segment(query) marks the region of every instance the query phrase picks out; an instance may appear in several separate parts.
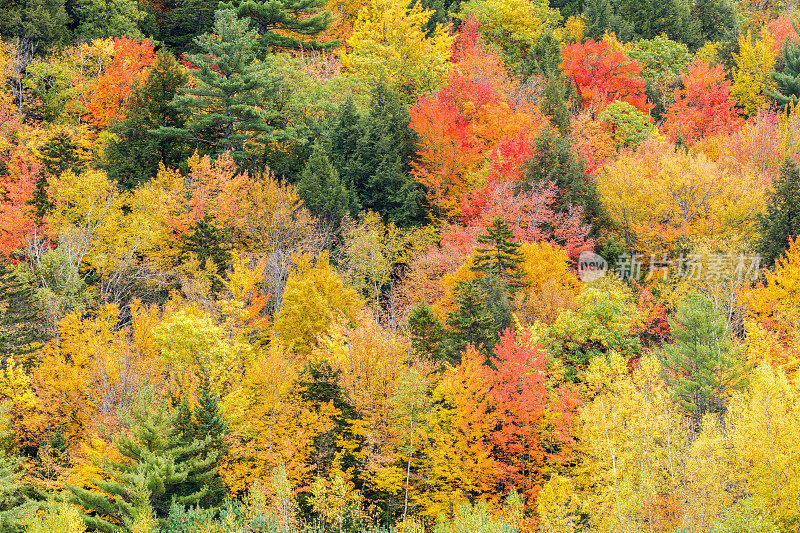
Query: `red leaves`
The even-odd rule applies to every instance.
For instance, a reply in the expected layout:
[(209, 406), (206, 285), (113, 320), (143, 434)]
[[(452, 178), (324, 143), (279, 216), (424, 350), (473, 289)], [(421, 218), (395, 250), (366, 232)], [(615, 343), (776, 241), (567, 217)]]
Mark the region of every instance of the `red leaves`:
[(115, 39), (113, 57), (111, 65), (98, 79), (95, 87), (87, 104), (87, 110), (90, 116), (90, 122), (99, 129), (107, 128), (115, 122), (124, 119), (124, 108), (136, 85), (144, 82), (150, 68), (156, 61), (153, 45), (149, 40), (140, 41), (123, 37)]
[(646, 102), (645, 84), (642, 78), (640, 65), (626, 56), (623, 52), (611, 50), (611, 46), (608, 42), (589, 39), (584, 43), (577, 43), (564, 47), (561, 67), (567, 77), (572, 78), (585, 107), (602, 109), (610, 102), (619, 100), (629, 103), (645, 113), (652, 107)]
[(528, 500), (532, 505), (548, 466), (566, 460), (573, 445), (573, 439), (570, 431), (576, 412), (578, 401), (575, 391), (565, 387), (553, 387), (547, 365), (548, 354), (538, 346), (532, 346), (529, 333), (517, 335), (506, 329), (495, 349), (495, 357), (491, 360), (497, 369), (489, 371), (490, 396), (493, 401), (493, 415), (497, 422), (497, 429), (492, 433), (493, 453), (499, 472), (500, 479), (507, 489), (515, 486)]
[(676, 90), (675, 101), (669, 108), (663, 130), (673, 138), (681, 137), (690, 144), (709, 136), (734, 132), (740, 124), (734, 100), (730, 95), (731, 83), (726, 78), (721, 64), (713, 67), (706, 63), (698, 60), (689, 65), (682, 73), (681, 79), (684, 86), (683, 90)]

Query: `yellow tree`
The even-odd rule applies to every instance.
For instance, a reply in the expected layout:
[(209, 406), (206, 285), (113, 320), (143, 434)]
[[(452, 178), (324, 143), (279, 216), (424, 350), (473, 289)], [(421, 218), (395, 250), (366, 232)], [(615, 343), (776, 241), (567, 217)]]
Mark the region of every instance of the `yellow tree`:
[(731, 473), (733, 482), (744, 483), (740, 488), (743, 494), (750, 494), (772, 518), (787, 524), (796, 524), (800, 517), (800, 434), (797, 430), (797, 425), (800, 420), (800, 391), (796, 385), (791, 384), (780, 370), (776, 372), (769, 364), (763, 364), (755, 371), (749, 390), (737, 395), (729, 405), (726, 424), (729, 429), (730, 443), (733, 447), (734, 467)]
[(588, 513), (594, 526), (602, 531), (671, 530), (670, 516), (680, 481), (678, 467), (685, 438), (681, 430), (681, 417), (670, 400), (668, 390), (659, 377), (660, 368), (658, 362), (651, 358), (644, 359), (640, 368), (631, 375), (624, 357), (612, 352), (608, 357), (597, 357), (593, 359), (585, 376), (590, 400), (581, 408), (578, 438), (581, 462), (576, 470), (574, 479), (583, 511)]
[(750, 357), (754, 365), (767, 360), (776, 370), (780, 369), (791, 379), (795, 379), (800, 366), (800, 242), (792, 241), (785, 257), (777, 261), (775, 271), (765, 271), (765, 281), (744, 295), (750, 309), (750, 320), (746, 322)]
[(347, 41), (348, 52), (342, 55), (343, 66), (373, 82), (381, 80), (396, 87), (419, 93), (429, 92), (439, 84), (446, 73), (453, 40), (445, 28), (437, 24), (430, 38), (426, 34), (425, 27), (434, 11), (423, 9), (421, 2), (410, 5), (400, 0), (372, 0), (360, 10), (351, 36)]
[(327, 254), (323, 254), (314, 261), (311, 257), (304, 255), (297, 259), (294, 272), (287, 282), (281, 307), (275, 318), (275, 331), (279, 339), (298, 354), (308, 356), (316, 345), (320, 336), (327, 333), (332, 324), (340, 318), (353, 322), (362, 303), (353, 289), (345, 288), (341, 279), (331, 266)]
[(752, 31), (748, 30), (747, 35), (740, 36), (739, 41), (740, 53), (733, 55), (736, 65), (731, 92), (746, 115), (753, 115), (764, 105), (768, 93), (775, 90), (775, 83), (771, 76), (775, 63), (775, 55), (772, 37), (767, 26), (761, 28), (760, 39), (753, 36)]

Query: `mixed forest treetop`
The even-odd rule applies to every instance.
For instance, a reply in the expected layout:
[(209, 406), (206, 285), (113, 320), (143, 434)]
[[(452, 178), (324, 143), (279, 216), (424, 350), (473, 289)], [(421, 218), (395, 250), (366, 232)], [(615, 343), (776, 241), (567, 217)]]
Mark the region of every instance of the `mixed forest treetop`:
[(800, 532), (800, 143), (800, 15), (789, 2), (759, 0), (0, 0), (0, 531), (37, 533), (324, 532)]

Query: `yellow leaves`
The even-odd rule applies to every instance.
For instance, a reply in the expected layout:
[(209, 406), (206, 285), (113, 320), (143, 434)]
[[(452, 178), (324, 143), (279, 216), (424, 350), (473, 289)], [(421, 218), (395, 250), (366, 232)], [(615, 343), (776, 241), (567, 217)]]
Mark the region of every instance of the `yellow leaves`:
[(573, 484), (571, 479), (555, 473), (543, 486), (538, 499), (537, 510), (541, 523), (541, 530), (548, 532), (572, 533), (575, 529), (578, 516), (579, 500), (575, 494)]
[(785, 256), (778, 261), (774, 272), (765, 271), (765, 282), (746, 293), (744, 297), (751, 311), (752, 320), (746, 323), (749, 347), (749, 354), (754, 362), (765, 360), (770, 362), (775, 369), (781, 368), (790, 378), (795, 378), (800, 362), (800, 243), (793, 241)]
[(790, 383), (782, 372), (775, 372), (768, 364), (762, 364), (755, 372), (749, 390), (734, 397), (728, 408), (727, 424), (735, 458), (735, 480), (746, 482), (746, 491), (764, 502), (764, 506), (772, 517), (789, 522), (798, 518), (800, 487), (800, 432), (796, 431), (800, 416), (800, 391), (797, 386)]
[(617, 231), (631, 249), (648, 253), (662, 253), (674, 250), (681, 237), (695, 241), (703, 237), (712, 237), (719, 240), (749, 240), (755, 237), (756, 231), (754, 214), (762, 209), (765, 188), (756, 175), (729, 161), (712, 162), (702, 154), (676, 153), (665, 147), (655, 138), (645, 142), (637, 153), (624, 153), (603, 168), (598, 178), (598, 191)]
[(754, 115), (766, 102), (767, 94), (775, 89), (775, 81), (770, 77), (775, 63), (775, 54), (773, 50), (773, 39), (767, 26), (763, 26), (758, 39), (752, 35), (752, 31), (748, 30), (747, 35), (739, 36), (739, 54), (732, 54), (737, 67), (734, 72), (731, 93), (737, 100), (739, 105), (747, 115)]
[[(465, 14), (471, 14), (481, 23), (480, 31), (491, 40), (508, 50), (518, 44), (532, 45), (545, 29), (553, 26), (561, 20), (561, 16), (557, 9), (551, 9), (546, 1), (538, 0), (471, 0), (461, 5), (461, 12)], [(573, 26), (574, 31), (578, 29)]]
[(319, 336), (326, 333), (333, 322), (340, 317), (353, 321), (362, 304), (354, 290), (345, 287), (341, 279), (332, 268), (327, 254), (322, 254), (314, 263), (309, 256), (301, 256), (296, 262), (295, 271), (287, 282), (281, 309), (277, 313), (275, 321), (275, 330), (280, 340), (299, 354), (308, 355), (316, 344)]
[(374, 82), (381, 80), (396, 87), (405, 87), (421, 93), (428, 92), (438, 86), (446, 72), (453, 38), (441, 25), (437, 25), (431, 37), (427, 37), (424, 27), (434, 12), (422, 8), (422, 3), (414, 3), (410, 9), (407, 3), (400, 0), (371, 0), (369, 4), (360, 9), (351, 37), (346, 41), (349, 52), (342, 54), (342, 62), (346, 68)]

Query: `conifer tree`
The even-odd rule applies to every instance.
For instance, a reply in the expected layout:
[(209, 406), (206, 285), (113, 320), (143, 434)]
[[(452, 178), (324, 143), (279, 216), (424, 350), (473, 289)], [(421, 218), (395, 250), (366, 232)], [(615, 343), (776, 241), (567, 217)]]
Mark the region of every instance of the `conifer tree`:
[(0, 362), (4, 365), (7, 358), (12, 357), (18, 358), (22, 355), (30, 353), (46, 340), (42, 328), (42, 318), (36, 306), (32, 286), (20, 280), (11, 267), (4, 262), (0, 262)]
[(156, 64), (152, 67), (144, 84), (136, 89), (132, 95), (127, 108), (125, 120), (114, 126), (111, 130), (115, 138), (109, 145), (106, 152), (105, 168), (110, 178), (114, 179), (125, 189), (133, 189), (137, 184), (148, 181), (155, 177), (161, 162), (168, 168), (175, 168), (185, 161), (188, 154), (185, 144), (175, 140), (154, 135), (154, 131), (162, 127), (175, 128), (184, 128), (186, 120), (185, 115), (170, 104), (178, 91), (187, 81), (187, 77), (173, 56), (166, 51), (159, 54)]
[(500, 279), (506, 284), (511, 295), (527, 285), (523, 280), (523, 274), (521, 267), (524, 258), (520, 250), (520, 244), (513, 241), (513, 234), (507, 223), (498, 216), (487, 229), (487, 233), (477, 238), (479, 245), (473, 263), (472, 270), (486, 275), (495, 276)]
[(233, 9), (216, 11), (213, 32), (201, 35), (195, 40), (202, 53), (186, 55), (185, 60), (196, 69), (190, 71), (193, 81), (190, 87), (182, 87), (172, 102), (173, 108), (190, 118), (184, 126), (162, 126), (156, 130), (157, 134), (169, 138), (178, 138), (197, 145), (204, 152), (215, 154), (230, 150), (234, 159), (240, 162), (246, 158), (249, 152), (284, 137), (272, 126), (273, 114), (269, 109), (270, 91), (276, 87), (277, 75), (271, 72), (270, 60), (257, 61), (253, 48), (258, 32), (250, 27), (250, 19), (238, 19)]
[(215, 460), (213, 465), (214, 470), (209, 480), (206, 472), (201, 472), (199, 476), (192, 475), (187, 478), (187, 488), (183, 492), (188, 494), (205, 489), (206, 494), (199, 503), (205, 508), (215, 508), (222, 504), (226, 495), (225, 486), (217, 470), (219, 457), (223, 455), (226, 450), (226, 438), (228, 427), (220, 409), (218, 396), (212, 387), (207, 372), (200, 375), (200, 382), (197, 392), (197, 405), (194, 411), (194, 423), (191, 435), (191, 439), (203, 441), (207, 443), (200, 457), (207, 458), (213, 454)]
[(440, 321), (429, 306), (423, 303), (415, 308), (408, 317), (408, 326), (411, 339), (412, 347), (418, 354), (424, 355), (436, 361), (442, 360), (446, 354), (445, 337), (446, 333)]
[(797, 104), (800, 99), (800, 46), (792, 43), (786, 43), (782, 49), (780, 63), (780, 67), (775, 70), (772, 74), (775, 84), (775, 90), (770, 93), (780, 107), (784, 107), (791, 104), (793, 106)]
[(775, 262), (789, 247), (790, 238), (796, 239), (800, 234), (800, 172), (793, 160), (787, 158), (779, 174), (774, 181), (772, 189), (769, 194), (765, 213), (759, 216), (761, 231), (759, 250), (762, 255), (762, 261), (768, 266), (772, 266)]
[(699, 293), (693, 293), (679, 307), (675, 317), (670, 323), (675, 342), (656, 352), (662, 364), (665, 381), (669, 384), (682, 407), (692, 419), (695, 428), (699, 429), (704, 415), (711, 413), (724, 414), (727, 400), (735, 390), (742, 385), (745, 368), (742, 350), (733, 345), (730, 332), (724, 316), (716, 309), (711, 299)]
[(591, 176), (586, 174), (582, 163), (575, 156), (571, 148), (569, 137), (560, 137), (548, 132), (535, 139), (533, 156), (527, 163), (525, 183), (527, 188), (533, 188), (544, 183), (555, 182), (559, 190), (554, 207), (558, 212), (564, 212), (570, 205), (581, 206), (584, 210), (584, 222), (593, 223), (602, 219), (600, 202), (595, 183)]
[(491, 354), (501, 332), (512, 324), (512, 307), (508, 296), (509, 288), (503, 280), (493, 275), (485, 275), (475, 280), (458, 282), (455, 290), (458, 307), (456, 311), (448, 314), (449, 337), (448, 356), (452, 362), (459, 361), (462, 353), (468, 345), (472, 345), (490, 361)]
[[(414, 135), (409, 127), (410, 117), (406, 106), (398, 93), (380, 82), (374, 89), (368, 113), (362, 122), (363, 133), (358, 140), (355, 151), (339, 171), (340, 175), (352, 178), (361, 208), (380, 213), (386, 221), (404, 227), (422, 220), (423, 216), (420, 204), (422, 197), (420, 186), (410, 175), (411, 162), (416, 150)], [(353, 121), (352, 109), (346, 106), (344, 118)], [(354, 128), (348, 132), (348, 139), (354, 132)]]
[(331, 13), (321, 9), (327, 4), (327, 0), (233, 0), (228, 3), (220, 2), (219, 9), (234, 9), (239, 17), (245, 17), (252, 20), (260, 31), (261, 50), (264, 55), (278, 49), (324, 49), (339, 45), (339, 41), (335, 40), (319, 43), (315, 40), (303, 40), (293, 35), (313, 37), (327, 29), (332, 21)]
[(299, 196), (303, 199), (306, 206), (313, 214), (322, 219), (330, 222), (337, 227), (345, 215), (355, 215), (357, 210), (353, 193), (349, 187), (342, 181), (338, 172), (331, 163), (326, 150), (322, 143), (316, 142), (310, 157), (304, 168), (297, 185)]
[(177, 412), (151, 396), (146, 390), (135, 402), (123, 419), (128, 419), (129, 429), (116, 436), (114, 443), (122, 459), (97, 458), (94, 463), (101, 473), (91, 481), (96, 490), (90, 490), (70, 484), (66, 485), (72, 496), (72, 501), (84, 510), (84, 519), (89, 529), (116, 533), (120, 526), (130, 526), (152, 513), (158, 521), (167, 517), (173, 501), (186, 506), (200, 505), (209, 493), (208, 484), (216, 473), (217, 452), (209, 449), (210, 439), (185, 441), (176, 425)]

